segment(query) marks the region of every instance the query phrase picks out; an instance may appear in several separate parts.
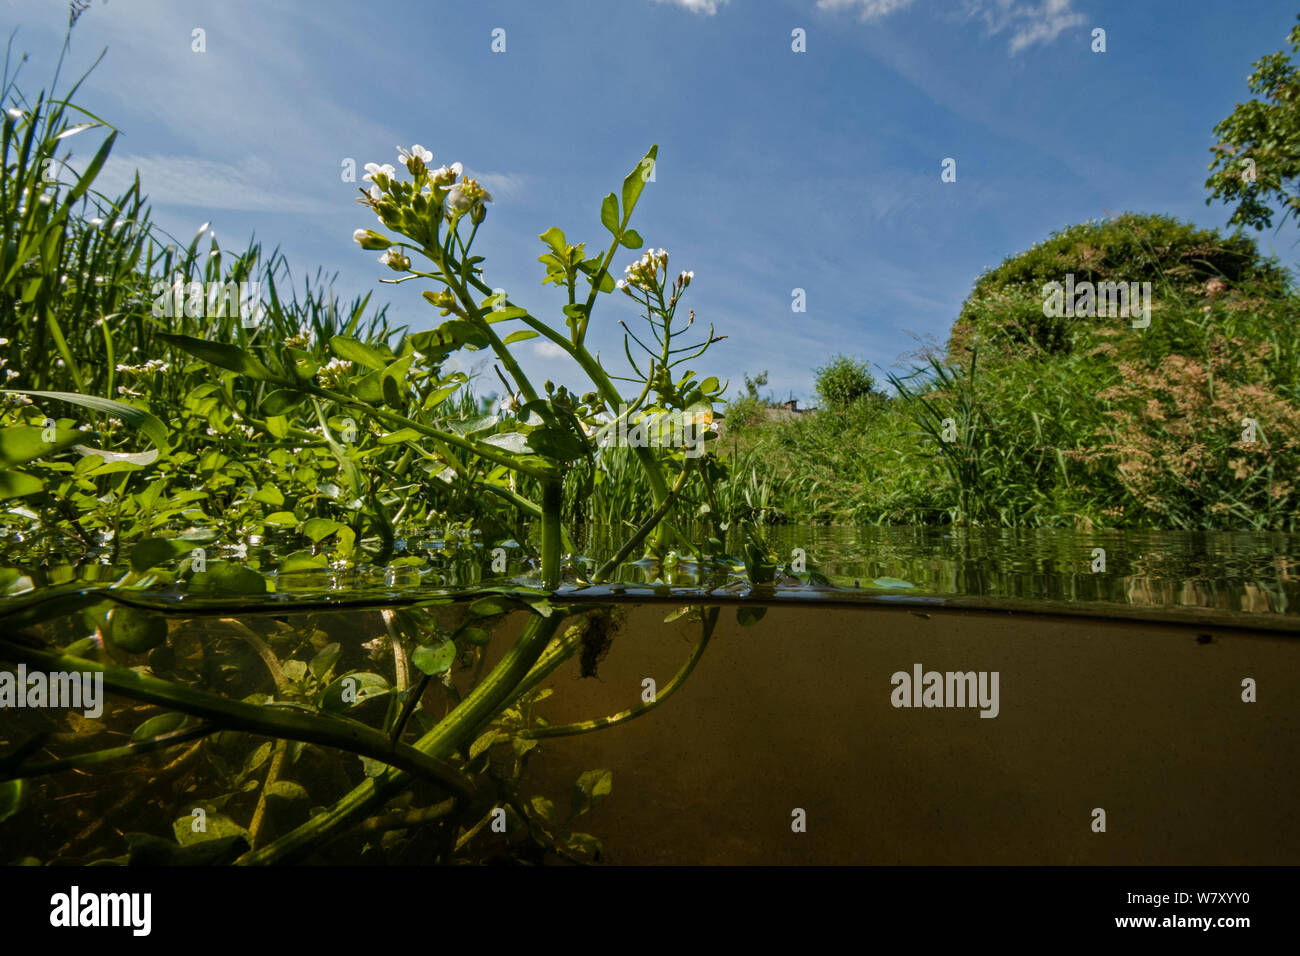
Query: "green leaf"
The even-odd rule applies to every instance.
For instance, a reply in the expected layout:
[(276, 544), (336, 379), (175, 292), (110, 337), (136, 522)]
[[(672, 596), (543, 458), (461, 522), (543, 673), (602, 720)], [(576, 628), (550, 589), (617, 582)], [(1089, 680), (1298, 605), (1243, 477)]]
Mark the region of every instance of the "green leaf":
[(485, 444), (493, 446), (512, 453), (521, 454), (527, 450), (529, 436), (519, 432), (510, 432), (485, 436), (480, 440)]
[(194, 828), (195, 818), (191, 815), (182, 816), (173, 823), (173, 831), (178, 843), (184, 847), (206, 842), (231, 838), (249, 839), (247, 831), (229, 817), (222, 814), (209, 812), (204, 819), (204, 829), (196, 832)]
[(323, 679), (340, 657), (342, 652), (342, 645), (336, 641), (328, 644), (317, 653), (308, 664), (308, 668), (313, 676), (319, 680)]
[(558, 816), (554, 803), (549, 799), (541, 795), (534, 795), (530, 801), (532, 807), (535, 813), (544, 821), (553, 827), (558, 824)]
[(310, 798), (307, 790), (301, 785), (295, 782), (287, 780), (277, 780), (267, 787), (265, 792), (268, 797), (277, 797), (292, 800), (304, 800)]
[(570, 850), (589, 856), (598, 861), (603, 854), (603, 845), (600, 840), (591, 834), (580, 832), (572, 832), (565, 841)]
[(906, 589), (916, 587), (913, 583), (901, 579), (890, 577), (883, 577), (872, 580), (873, 585), (879, 588), (898, 589)]
[(154, 537), (141, 540), (131, 549), (130, 562), (134, 571), (142, 572), (171, 560), (193, 549), (193, 542)]
[(164, 456), (170, 448), (167, 429), (160, 420), (148, 412), (124, 403), (98, 397), (66, 392), (0, 389), (0, 393), (19, 394), (54, 399), (98, 411), (119, 419), (144, 433)]
[(627, 248), (633, 250), (641, 248), (643, 244), (643, 240), (639, 233), (632, 229), (626, 229), (621, 240), (622, 244)]
[(16, 471), (0, 471), (0, 500), (21, 497), (43, 491), (44, 485), (41, 480), (31, 475)]
[(42, 436), (45, 429), (35, 426), (12, 426), (0, 429), (0, 467), (6, 467), (18, 464), (47, 455), (66, 447), (85, 437), (85, 433), (72, 429), (54, 429), (54, 442), (46, 442)]
[(622, 203), (625, 216), (630, 220), (645, 184), (653, 174), (658, 149), (657, 144), (652, 146), (646, 155), (633, 171), (624, 180), (622, 186)]
[(162, 616), (132, 607), (122, 605), (113, 607), (107, 617), (106, 637), (115, 646), (129, 653), (136, 654), (144, 653), (163, 643), (167, 639), (168, 631), (166, 620)]
[(472, 619), (490, 617), (508, 613), (516, 607), (515, 602), (505, 597), (492, 596), (480, 599), (471, 603), (467, 611), (468, 617)]
[(582, 773), (575, 782), (572, 795), (572, 804), (575, 814), (583, 814), (594, 808), (612, 792), (612, 772), (608, 770), (593, 770)]
[(618, 216), (618, 199), (615, 194), (611, 192), (602, 201), (600, 216), (602, 224), (615, 236), (619, 236), (620, 222)]
[(0, 782), (0, 823), (15, 815), (22, 809), (27, 791), (26, 782), (22, 778)]
[(263, 519), (264, 523), (274, 525), (285, 527), (295, 527), (300, 521), (292, 511), (278, 511), (268, 515)]
[(742, 626), (749, 626), (757, 623), (766, 615), (767, 608), (763, 607), (742, 606), (737, 608), (737, 621)]
[(585, 457), (589, 449), (587, 441), (568, 429), (544, 427), (532, 431), (528, 436), (528, 446), (538, 454), (556, 461), (570, 461)]
[(328, 556), (324, 554), (313, 555), (305, 551), (299, 551), (286, 556), (278, 568), (278, 574), (291, 574), (297, 572), (322, 570), (328, 566)]
[(284, 504), (285, 499), (283, 493), (275, 486), (268, 482), (263, 484), (261, 488), (251, 496), (252, 500), (278, 508)]
[(251, 354), (234, 345), (209, 341), (188, 336), (170, 333), (158, 333), (159, 337), (173, 345), (209, 363), (259, 380), (273, 382), (279, 381), (280, 377), (275, 374)]
[(557, 227), (552, 226), (545, 233), (539, 234), (539, 239), (548, 244), (557, 256), (564, 256), (568, 245), (564, 232)]
[(483, 646), (489, 643), (491, 639), (491, 633), (483, 627), (467, 625), (460, 628), (456, 635), (471, 645), (479, 646)]
[(411, 662), (424, 673), (430, 675), (440, 674), (448, 670), (455, 661), (457, 654), (457, 649), (454, 641), (445, 640), (439, 643), (423, 645), (415, 649), (411, 656)]
[(368, 672), (354, 672), (337, 678), (322, 692), (319, 705), (324, 710), (331, 713), (341, 713), (369, 699), (389, 693), (391, 689), (387, 680), (380, 675)]
[(338, 357), (373, 370), (382, 370), (392, 361), (376, 349), (352, 338), (340, 335), (334, 335), (330, 340), (331, 351)]
[(379, 437), (378, 443), (384, 445), (395, 444), (401, 442), (418, 440), (423, 437), (421, 433), (413, 429), (408, 428), (404, 428)]
[(261, 408), (268, 415), (279, 415), (297, 405), (307, 397), (307, 392), (296, 389), (279, 389), (270, 393), (262, 400)]
[(138, 726), (131, 736), (131, 740), (136, 742), (143, 741), (178, 730), (185, 723), (188, 718), (184, 713), (171, 712), (157, 715), (146, 720)]
[(317, 543), (346, 526), (339, 522), (329, 519), (316, 517), (309, 519), (303, 524), (302, 531), (313, 543)]
[(194, 574), (188, 585), (189, 593), (199, 595), (250, 595), (267, 593), (267, 583), (260, 573), (244, 566), (227, 562), (209, 562), (205, 571)]
[(383, 384), (385, 372), (381, 369), (369, 373), (353, 383), (351, 387), (352, 394), (362, 401), (372, 405), (377, 405), (383, 402), (385, 397)]
[(537, 337), (541, 334), (532, 329), (522, 329), (514, 332), (509, 335), (503, 340), (503, 344), (507, 345)]

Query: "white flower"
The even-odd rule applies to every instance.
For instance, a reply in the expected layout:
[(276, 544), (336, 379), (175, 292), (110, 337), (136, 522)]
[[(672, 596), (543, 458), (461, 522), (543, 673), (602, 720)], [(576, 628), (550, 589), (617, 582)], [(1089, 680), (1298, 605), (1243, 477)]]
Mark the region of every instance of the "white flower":
[(396, 175), (395, 167), (390, 164), (381, 165), (373, 163), (367, 163), (365, 166), (366, 173), (362, 176), (363, 181), (370, 181), (375, 182), (377, 176), (382, 175), (391, 179)]
[(475, 180), (469, 178), (451, 188), (446, 196), (446, 204), (449, 211), (453, 213), (459, 213), (471, 209), (482, 202), (493, 202), (492, 196)]
[(15, 108), (6, 109), (6, 114), (15, 121), (23, 118), (25, 114), (22, 110)]
[(414, 144), (409, 152), (401, 146), (397, 147), (399, 154), (399, 162), (402, 162), (410, 166), (412, 160), (419, 160), (423, 165), (433, 160), (433, 153), (423, 147), (419, 144)]
[(463, 167), (461, 163), (457, 162), (447, 166), (445, 165), (429, 173), (434, 186), (447, 186), (452, 184), (462, 175)]

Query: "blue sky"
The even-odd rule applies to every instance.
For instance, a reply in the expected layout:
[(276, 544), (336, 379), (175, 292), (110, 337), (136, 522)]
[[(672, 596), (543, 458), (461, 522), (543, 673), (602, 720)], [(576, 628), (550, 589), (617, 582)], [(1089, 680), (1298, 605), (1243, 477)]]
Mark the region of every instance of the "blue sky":
[[(372, 288), (398, 320), (420, 330), (437, 318), (413, 288), (378, 285), (389, 272), (349, 240), (353, 229), (377, 225), (341, 176), (342, 161), (397, 163), (397, 144), (429, 147), (437, 165), (459, 161), (495, 194), (475, 251), (487, 257), (487, 279), (538, 314), (554, 316), (560, 303), (552, 287), (542, 288), (537, 235), (552, 225), (603, 249), (598, 205), (654, 142), (660, 159), (632, 223), (650, 246), (669, 250), (671, 270), (695, 270), (687, 304), (727, 338), (696, 363), (698, 372), (740, 382), (742, 373), (769, 369), (771, 391), (810, 400), (814, 369), (835, 353), (855, 354), (882, 372), (899, 368), (920, 337), (941, 342), (979, 272), (1071, 223), (1123, 211), (1159, 212), (1222, 228), (1229, 210), (1203, 204), (1213, 127), (1247, 96), (1251, 62), (1281, 48), (1297, 14), (1294, 4), (1259, 0), (1236, 6), (1202, 0), (507, 0), (426, 2), (94, 0), (75, 29), (67, 78), (108, 48), (80, 101), (123, 130), (99, 187), (115, 193), (138, 167), (160, 224), (186, 240), (207, 220), (225, 248), (242, 247), (250, 235), (285, 252), (299, 276), (338, 272), (335, 290), (344, 299)], [(0, 0), (0, 26), (30, 58), (21, 88), (30, 95), (48, 82), (68, 17), (65, 0)], [(622, 354), (617, 318), (634, 319), (630, 301), (608, 295), (594, 314), (591, 337), (610, 365)], [(525, 370), (537, 378), (574, 381), (565, 361), (530, 342), (523, 345)], [(1291, 226), (1260, 236), (1262, 246), (1294, 264)], [(940, 182), (941, 162), (956, 159), (957, 182)], [(807, 312), (790, 310), (794, 288), (806, 289)], [(1096, 27), (1106, 29), (1106, 53), (1090, 51)], [(794, 29), (806, 31), (806, 53), (792, 51)], [(505, 29), (505, 53), (490, 49), (495, 28)], [(192, 51), (193, 29), (205, 30), (206, 52)], [(639, 255), (625, 251), (615, 271)]]

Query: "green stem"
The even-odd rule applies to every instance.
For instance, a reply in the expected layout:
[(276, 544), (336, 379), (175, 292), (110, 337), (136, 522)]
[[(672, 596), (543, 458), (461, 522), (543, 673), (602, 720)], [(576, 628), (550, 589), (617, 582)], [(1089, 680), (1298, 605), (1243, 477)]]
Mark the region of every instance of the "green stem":
[[(514, 698), (517, 686), (547, 646), (563, 618), (562, 614), (554, 612), (548, 617), (533, 616), (514, 645), (481, 683), (449, 714), (414, 745), (415, 749), (435, 759), (444, 759), (474, 737), (480, 728)], [(246, 865), (289, 862), (302, 856), (360, 820), (410, 784), (412, 776), (399, 770), (390, 769), (364, 782), (342, 798), (330, 809), (312, 818), (288, 834), (258, 850), (246, 854), (236, 862)]]
[(390, 741), (383, 732), (360, 723), (324, 714), (313, 714), (239, 702), (178, 685), (124, 668), (110, 667), (72, 655), (45, 652), (0, 638), (0, 658), (38, 666), (47, 671), (66, 671), (103, 674), (103, 687), (131, 698), (166, 707), (219, 723), (225, 728), (327, 746), (361, 754), (407, 770), (445, 786), (462, 798), (472, 798), (476, 787), (461, 771), (410, 746)]
[(564, 725), (529, 728), (517, 732), (516, 736), (523, 738), (546, 738), (581, 734), (618, 725), (643, 715), (658, 706), (678, 689), (690, 675), (707, 647), (716, 625), (720, 609), (715, 607), (706, 611), (701, 639), (676, 675), (653, 699), (613, 715)]
[(542, 539), (541, 543), (542, 585), (545, 590), (554, 590), (559, 587), (561, 577), (562, 529), (562, 512), (563, 484), (561, 479), (548, 479), (542, 483)]

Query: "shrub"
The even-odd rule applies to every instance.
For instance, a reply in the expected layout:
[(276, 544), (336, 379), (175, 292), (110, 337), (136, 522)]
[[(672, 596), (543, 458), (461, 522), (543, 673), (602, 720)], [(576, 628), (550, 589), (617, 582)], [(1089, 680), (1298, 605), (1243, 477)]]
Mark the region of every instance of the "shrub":
[(843, 409), (873, 395), (876, 383), (865, 362), (841, 355), (835, 357), (825, 366), (816, 370), (816, 389), (821, 402), (829, 408)]

